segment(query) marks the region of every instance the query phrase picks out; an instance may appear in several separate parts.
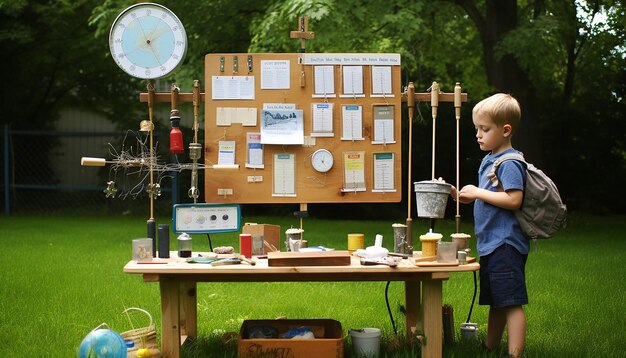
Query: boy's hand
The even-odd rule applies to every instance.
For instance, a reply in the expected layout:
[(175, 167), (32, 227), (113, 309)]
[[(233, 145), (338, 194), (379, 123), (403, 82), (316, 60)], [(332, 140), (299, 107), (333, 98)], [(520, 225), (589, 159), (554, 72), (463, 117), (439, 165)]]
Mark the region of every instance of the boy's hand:
[(459, 192), (459, 202), (465, 204), (471, 203), (477, 199), (479, 188), (474, 185), (465, 185)]
[(473, 202), (476, 198), (476, 194), (475, 192), (478, 188), (473, 185), (467, 185), (464, 187), (459, 191), (453, 186), (451, 186), (451, 195), (452, 197), (456, 202), (457, 198), (457, 192), (459, 196), (459, 202), (465, 204), (467, 204)]

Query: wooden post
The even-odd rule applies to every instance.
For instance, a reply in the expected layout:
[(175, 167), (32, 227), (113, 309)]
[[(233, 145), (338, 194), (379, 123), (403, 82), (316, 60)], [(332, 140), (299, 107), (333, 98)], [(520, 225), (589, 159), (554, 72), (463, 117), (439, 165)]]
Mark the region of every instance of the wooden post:
[(457, 82), (454, 88), (454, 102), (456, 122), (456, 187), (457, 191), (456, 200), (456, 212), (455, 219), (456, 229), (456, 233), (460, 233), (460, 204), (459, 200), (460, 182), (460, 127), (461, 103), (461, 87), (459, 82)]
[[(304, 53), (306, 49), (306, 39), (312, 39), (315, 37), (315, 33), (308, 30), (308, 16), (300, 16), (298, 19), (298, 25), (299, 29), (295, 31), (290, 31), (290, 38), (300, 38), (301, 42), (299, 53)], [(300, 85), (303, 89), (306, 84), (303, 59), (301, 55), (299, 60), (301, 65), (301, 72)]]
[(415, 90), (413, 82), (409, 82), (407, 90), (408, 123), (409, 128), (408, 139), (408, 163), (407, 167), (408, 173), (407, 198), (407, 213), (406, 226), (407, 224), (406, 241), (409, 246), (413, 247), (412, 225), (411, 210), (412, 197), (413, 193), (412, 186), (412, 123), (414, 114), (415, 100), (414, 93), (415, 95)]
[(148, 93), (148, 100), (149, 120), (150, 124), (149, 135), (149, 146), (150, 144), (149, 152), (149, 161), (150, 191), (149, 195), (150, 201), (150, 215), (149, 220), (154, 220), (154, 173), (153, 166), (155, 158), (153, 144), (153, 136), (154, 124), (153, 120), (154, 98), (155, 91), (154, 84), (153, 80), (149, 80), (148, 87), (147, 85)]

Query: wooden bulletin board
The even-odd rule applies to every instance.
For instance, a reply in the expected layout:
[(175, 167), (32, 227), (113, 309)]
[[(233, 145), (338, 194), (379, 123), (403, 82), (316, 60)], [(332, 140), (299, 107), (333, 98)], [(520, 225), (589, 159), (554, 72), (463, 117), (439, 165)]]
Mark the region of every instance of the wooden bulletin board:
[[(205, 56), (205, 163), (214, 168), (205, 170), (205, 201), (215, 203), (320, 203), (399, 202), (402, 194), (401, 175), (402, 163), (400, 55), (396, 54), (210, 54)], [(264, 106), (269, 104), (295, 105), (296, 110), (301, 110), (302, 144), (262, 144), (262, 152), (258, 151), (259, 144), (249, 145), (249, 133), (261, 133), (264, 140), (283, 138), (270, 130), (273, 120), (269, 118), (278, 112), (264, 112)], [(325, 103), (332, 104), (332, 137), (313, 134), (313, 105)], [(342, 138), (346, 118), (354, 118), (343, 114), (360, 107), (362, 137)], [(332, 153), (334, 161), (332, 168), (325, 173), (314, 170), (311, 161), (312, 154), (319, 149), (326, 149)], [(356, 168), (358, 172), (363, 164), (364, 185), (357, 186), (345, 175), (356, 173), (345, 170)], [(334, 79), (334, 95), (329, 94), (328, 83), (321, 83), (325, 73)], [(363, 94), (354, 94), (359, 82), (358, 72), (362, 72)], [(355, 152), (361, 155), (363, 162), (353, 162), (346, 154)], [(260, 152), (263, 166), (251, 165), (250, 161), (258, 163)], [(381, 118), (381, 113), (388, 116), (386, 121), (374, 121)], [(351, 84), (344, 84), (344, 79), (353, 78)], [(257, 149), (254, 155), (249, 153), (249, 148)], [(293, 139), (292, 135), (284, 137), (287, 142)], [(344, 93), (346, 85), (351, 92)], [(388, 127), (391, 118), (393, 130)], [(234, 141), (234, 165), (232, 147)], [(287, 182), (293, 177), (293, 185)], [(288, 175), (280, 174), (285, 169)], [(390, 107), (394, 113), (386, 112)]]

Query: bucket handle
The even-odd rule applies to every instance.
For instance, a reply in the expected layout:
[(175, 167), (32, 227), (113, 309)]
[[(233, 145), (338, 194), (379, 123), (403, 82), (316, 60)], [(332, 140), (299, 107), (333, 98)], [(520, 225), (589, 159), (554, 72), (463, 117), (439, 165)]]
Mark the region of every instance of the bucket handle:
[[(149, 327), (153, 327), (153, 318), (150, 313), (143, 309), (134, 307), (131, 307), (126, 309), (121, 313), (123, 314), (127, 314), (128, 317), (128, 311), (133, 310), (139, 311), (145, 313), (149, 318), (150, 324), (149, 322)], [(130, 315), (129, 318), (130, 320)]]

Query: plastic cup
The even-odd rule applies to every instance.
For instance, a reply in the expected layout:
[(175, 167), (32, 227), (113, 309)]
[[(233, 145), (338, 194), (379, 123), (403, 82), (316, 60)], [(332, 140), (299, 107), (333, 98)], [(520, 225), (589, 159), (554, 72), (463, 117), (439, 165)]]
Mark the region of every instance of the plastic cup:
[(132, 260), (139, 262), (148, 262), (152, 261), (153, 255), (152, 248), (153, 250), (152, 242), (152, 238), (143, 238), (137, 239), (132, 240)]
[(456, 260), (457, 251), (456, 244), (452, 242), (439, 242), (437, 246), (437, 262), (444, 263), (454, 263)]
[(348, 251), (351, 253), (359, 249), (363, 249), (365, 248), (364, 243), (364, 234), (358, 233), (351, 233), (353, 234), (348, 234)]

